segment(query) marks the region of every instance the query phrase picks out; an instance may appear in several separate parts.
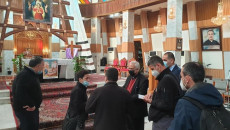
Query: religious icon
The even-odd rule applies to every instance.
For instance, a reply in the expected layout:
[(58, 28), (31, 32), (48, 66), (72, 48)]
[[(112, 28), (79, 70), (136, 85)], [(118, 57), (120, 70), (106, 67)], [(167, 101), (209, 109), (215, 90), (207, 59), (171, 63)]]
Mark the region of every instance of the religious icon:
[(23, 53), (25, 58), (27, 59), (31, 59), (33, 55), (32, 56), (31, 49), (29, 48), (25, 48), (25, 51)]
[(58, 78), (58, 61), (53, 59), (44, 59), (44, 64), (43, 75), (43, 79), (47, 79)]
[(51, 24), (52, 22), (52, 0), (23, 0), (23, 4), (24, 8), (23, 12), (24, 16), (23, 14), (24, 21), (29, 21), (41, 23), (47, 23)]

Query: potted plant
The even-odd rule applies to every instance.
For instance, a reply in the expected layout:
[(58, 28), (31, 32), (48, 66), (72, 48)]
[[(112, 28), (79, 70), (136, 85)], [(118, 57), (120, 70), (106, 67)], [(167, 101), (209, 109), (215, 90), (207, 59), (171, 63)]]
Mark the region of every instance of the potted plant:
[(24, 55), (22, 54), (20, 54), (20, 55), (13, 59), (12, 59), (14, 66), (15, 64), (16, 69), (16, 73), (18, 73), (23, 69), (25, 64), (23, 60), (22, 62), (22, 59)]
[(7, 70), (8, 75), (11, 75), (12, 71), (11, 72), (10, 67), (8, 67)]
[(74, 67), (75, 77), (75, 81), (77, 78), (77, 74), (76, 76), (77, 72), (78, 72), (82, 70), (83, 68), (84, 70), (85, 61), (84, 57), (80, 56), (76, 57), (73, 58)]

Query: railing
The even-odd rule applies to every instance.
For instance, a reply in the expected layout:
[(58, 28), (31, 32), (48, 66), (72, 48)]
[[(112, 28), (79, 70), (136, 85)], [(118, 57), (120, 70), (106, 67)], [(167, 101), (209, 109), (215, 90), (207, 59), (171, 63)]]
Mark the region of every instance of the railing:
[(109, 1), (97, 3), (85, 4), (80, 4), (80, 8), (82, 16), (85, 17), (92, 17), (103, 16), (115, 13), (120, 12), (127, 10), (137, 9), (145, 7), (162, 3), (167, 2), (167, 0), (111, 0)]
[(113, 0), (100, 0), (97, 2), (92, 2), (92, 0), (78, 0), (79, 2), (79, 4), (88, 4), (95, 3), (99, 3), (111, 1)]

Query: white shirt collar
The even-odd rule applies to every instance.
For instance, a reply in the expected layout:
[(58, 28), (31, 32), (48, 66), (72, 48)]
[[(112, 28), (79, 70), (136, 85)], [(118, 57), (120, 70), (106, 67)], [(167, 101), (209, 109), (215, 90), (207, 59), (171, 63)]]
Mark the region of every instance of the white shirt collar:
[(174, 69), (175, 65), (175, 64), (169, 68), (171, 71)]

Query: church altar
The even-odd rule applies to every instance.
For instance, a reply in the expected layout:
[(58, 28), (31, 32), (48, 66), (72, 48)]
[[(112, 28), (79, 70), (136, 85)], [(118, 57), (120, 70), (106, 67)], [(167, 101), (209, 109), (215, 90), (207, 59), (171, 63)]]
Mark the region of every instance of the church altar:
[[(61, 66), (59, 76), (58, 74), (58, 78), (73, 79), (74, 79), (75, 74), (74, 73), (74, 62), (73, 64), (72, 59), (49, 59), (52, 60), (57, 60), (58, 67), (59, 66)], [(31, 59), (22, 59), (25, 63), (25, 65), (28, 65), (30, 60)], [(48, 58), (44, 58), (44, 60), (49, 60)]]

